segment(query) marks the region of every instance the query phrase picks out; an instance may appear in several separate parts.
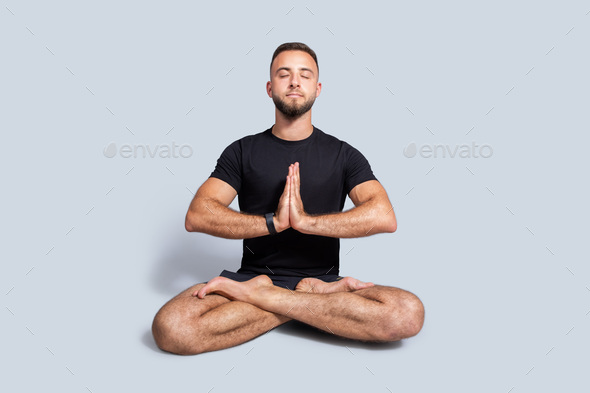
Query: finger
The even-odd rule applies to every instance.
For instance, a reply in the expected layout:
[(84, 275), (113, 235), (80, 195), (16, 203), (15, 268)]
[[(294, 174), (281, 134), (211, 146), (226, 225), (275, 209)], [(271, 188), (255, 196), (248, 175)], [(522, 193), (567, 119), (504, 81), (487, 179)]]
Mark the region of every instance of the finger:
[(290, 203), (294, 204), (296, 201), (297, 196), (297, 192), (295, 184), (295, 176), (293, 175), (289, 177), (290, 179)]
[(298, 166), (296, 166), (294, 171), (295, 173), (293, 177), (293, 191), (297, 198), (300, 199), (300, 179)]
[(285, 196), (285, 194), (288, 195), (289, 189), (289, 184), (288, 177), (287, 175), (286, 180), (283, 193)]
[(299, 162), (296, 162), (296, 178), (297, 186), (299, 189), (300, 185), (300, 167)]
[(294, 180), (294, 176), (291, 176), (290, 179), (290, 200), (289, 198), (290, 207), (292, 207), (294, 208), (297, 202), (297, 193), (295, 187)]

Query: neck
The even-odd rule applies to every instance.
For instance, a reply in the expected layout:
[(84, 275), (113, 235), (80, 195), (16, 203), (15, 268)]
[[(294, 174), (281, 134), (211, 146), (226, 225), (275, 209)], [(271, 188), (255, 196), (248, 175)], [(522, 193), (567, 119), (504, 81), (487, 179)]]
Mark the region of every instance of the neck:
[(272, 134), (284, 140), (293, 141), (301, 140), (310, 136), (313, 131), (313, 126), (311, 122), (311, 110), (299, 117), (294, 119), (286, 118), (282, 113), (275, 109), (276, 113), (275, 118), (275, 123), (272, 128)]

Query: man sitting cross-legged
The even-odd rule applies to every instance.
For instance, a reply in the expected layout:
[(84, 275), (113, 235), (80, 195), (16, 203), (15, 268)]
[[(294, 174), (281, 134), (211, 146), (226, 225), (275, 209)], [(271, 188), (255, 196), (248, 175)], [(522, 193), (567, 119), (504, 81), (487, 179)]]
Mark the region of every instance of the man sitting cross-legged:
[[(321, 90), (316, 55), (306, 44), (288, 43), (277, 47), (271, 62), (271, 79), (267, 84), (267, 93), (275, 105), (275, 124), (266, 131), (237, 140), (223, 151), (211, 176), (200, 187), (190, 205), (185, 224), (187, 230), (233, 239), (243, 239), (242, 265), (238, 272), (222, 271), (220, 276), (187, 289), (165, 304), (155, 316), (152, 329), (157, 345), (163, 350), (179, 354), (194, 354), (231, 347), (252, 339), (292, 319), (297, 320), (338, 336), (367, 341), (394, 341), (413, 336), (421, 330), (424, 319), (424, 308), (417, 296), (402, 289), (360, 281), (356, 278), (339, 276), (339, 238), (352, 238), (394, 232), (397, 227), (395, 213), (385, 190), (374, 175), (366, 158), (351, 145), (323, 132), (311, 124), (311, 106)], [(347, 195), (356, 206), (348, 211), (342, 211)], [(237, 195), (241, 212), (228, 208)], [(377, 266), (385, 261), (363, 261)]]

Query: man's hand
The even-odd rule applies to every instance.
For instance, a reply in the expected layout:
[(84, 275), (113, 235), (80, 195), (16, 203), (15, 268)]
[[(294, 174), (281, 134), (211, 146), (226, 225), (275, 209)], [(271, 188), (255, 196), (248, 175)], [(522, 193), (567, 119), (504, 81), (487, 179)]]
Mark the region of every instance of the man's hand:
[(309, 217), (304, 208), (300, 193), (300, 178), (299, 163), (297, 162), (289, 167), (289, 175), (290, 191), (289, 208), (290, 226), (296, 230), (302, 232), (306, 225)]
[(277, 209), (273, 218), (276, 231), (281, 232), (286, 229), (290, 228), (290, 215), (289, 217), (290, 209), (289, 203), (290, 197), (290, 181), (289, 177), (292, 171), (291, 168), (292, 164), (289, 168), (289, 174), (286, 179), (284, 190), (279, 200)]
[(296, 230), (301, 231), (307, 222), (308, 216), (304, 209), (300, 193), (300, 180), (299, 163), (297, 162), (289, 166), (284, 190), (280, 198), (274, 219), (275, 229), (280, 232), (291, 227)]

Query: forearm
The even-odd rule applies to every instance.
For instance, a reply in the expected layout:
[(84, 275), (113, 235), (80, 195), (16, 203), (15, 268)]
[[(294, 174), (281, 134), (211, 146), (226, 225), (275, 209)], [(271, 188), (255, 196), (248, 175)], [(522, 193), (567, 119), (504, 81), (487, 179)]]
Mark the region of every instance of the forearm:
[(308, 215), (303, 221), (303, 225), (298, 230), (303, 233), (324, 236), (342, 238), (354, 238), (368, 236), (379, 233), (393, 233), (397, 228), (397, 224), (392, 206), (381, 202), (372, 200), (347, 211), (322, 215)]
[(191, 232), (200, 232), (209, 234), (214, 236), (232, 239), (239, 239), (252, 238), (270, 234), (269, 233), (264, 215), (253, 215), (236, 211), (223, 205), (214, 199), (197, 198), (191, 205), (187, 214), (185, 222), (186, 229)]

